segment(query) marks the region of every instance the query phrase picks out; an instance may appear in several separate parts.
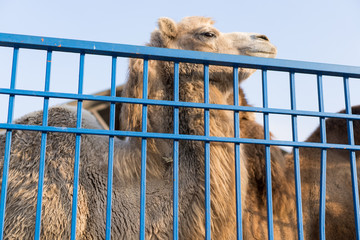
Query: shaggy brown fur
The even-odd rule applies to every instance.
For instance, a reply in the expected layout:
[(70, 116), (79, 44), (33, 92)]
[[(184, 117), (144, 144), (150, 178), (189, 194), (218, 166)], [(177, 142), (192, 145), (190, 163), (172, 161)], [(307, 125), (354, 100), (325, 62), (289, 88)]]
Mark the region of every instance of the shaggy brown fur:
[[(5, 238), (28, 239), (34, 236), (36, 195), (40, 142), (40, 132), (14, 131), (13, 135), (5, 225)], [(198, 17), (189, 17), (177, 24), (168, 18), (159, 19), (159, 29), (153, 32), (149, 46), (173, 48), (268, 57), (274, 57), (276, 50), (263, 35), (237, 33), (223, 34), (214, 28), (211, 19)], [(70, 237), (70, 210), (72, 195), (74, 144), (75, 137), (71, 134), (48, 133), (41, 233), (43, 239), (63, 239)], [(77, 236), (81, 239), (104, 239), (108, 137), (83, 135), (81, 143), (80, 183), (79, 190)], [(130, 138), (125, 141), (115, 140), (113, 209), (112, 222), (112, 236), (116, 239), (137, 239), (139, 232), (139, 223), (140, 139)], [(172, 234), (172, 184), (172, 141), (147, 139), (146, 239), (170, 239)], [(180, 228), (179, 235), (181, 239), (203, 239), (205, 234), (204, 223), (204, 143), (192, 141), (180, 141), (179, 170), (179, 208)], [(211, 143), (211, 190), (212, 238), (217, 239), (234, 239), (236, 233), (235, 224), (234, 144), (222, 143)], [(149, 61), (149, 99), (172, 100), (173, 78), (173, 63)], [(203, 102), (203, 66), (195, 64), (180, 63), (180, 101)], [(226, 104), (232, 93), (232, 68), (210, 66), (210, 103)], [(172, 132), (173, 111), (170, 107), (148, 106), (148, 132)], [(204, 135), (204, 111), (200, 109), (180, 108), (180, 133)], [(210, 135), (233, 137), (233, 114), (228, 111), (210, 111)], [(122, 96), (140, 98), (142, 94), (142, 60), (130, 60), (129, 77)], [(136, 131), (141, 129), (141, 105), (123, 104), (120, 119), (122, 129)], [(74, 109), (57, 107), (49, 110), (49, 124), (64, 127), (75, 127), (76, 118)], [(246, 152), (241, 148), (242, 203), (245, 203), (247, 188)], [(37, 112), (16, 121), (20, 124), (41, 124), (42, 112)], [(99, 128), (99, 125), (92, 116), (84, 111), (83, 128)], [(247, 78), (255, 70), (239, 69), (239, 80)], [(5, 139), (2, 135), (0, 147), (4, 145)], [(3, 147), (0, 156), (3, 157)]]

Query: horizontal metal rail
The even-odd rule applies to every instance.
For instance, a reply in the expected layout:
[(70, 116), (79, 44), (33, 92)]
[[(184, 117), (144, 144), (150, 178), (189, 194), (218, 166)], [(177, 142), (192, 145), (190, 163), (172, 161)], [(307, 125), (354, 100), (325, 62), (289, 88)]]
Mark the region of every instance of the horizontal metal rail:
[(41, 131), (46, 132), (72, 133), (75, 134), (103, 135), (108, 136), (129, 137), (158, 138), (162, 139), (183, 140), (205, 141), (214, 142), (243, 143), (253, 144), (272, 145), (276, 146), (299, 147), (321, 148), (328, 149), (336, 149), (349, 150), (360, 151), (360, 145), (338, 144), (326, 143), (304, 142), (283, 141), (279, 140), (252, 139), (246, 138), (220, 137), (211, 136), (193, 135), (181, 134), (165, 133), (145, 132), (123, 131), (113, 130), (95, 129), (91, 129), (81, 128), (81, 129), (66, 127), (44, 126), (34, 125), (12, 124), (0, 123), (0, 129), (15, 130)]
[(317, 117), (336, 118), (345, 119), (360, 120), (360, 115), (341, 113), (320, 112), (314, 111), (296, 110), (273, 108), (268, 108), (245, 106), (241, 106), (217, 104), (204, 103), (184, 102), (178, 102), (163, 100), (146, 99), (136, 98), (113, 97), (109, 96), (104, 96), (80, 94), (71, 93), (53, 92), (48, 92), (28, 90), (14, 89), (10, 89), (0, 88), (0, 94), (17, 95), (24, 96), (57, 98), (79, 100), (98, 101), (105, 102), (126, 103), (141, 104), (154, 105), (178, 107), (185, 107), (206, 109), (219, 110), (242, 111), (247, 112), (266, 113), (273, 114), (292, 115), (313, 117)]
[(301, 73), (318, 74), (333, 76), (345, 76), (355, 78), (360, 78), (360, 67), (318, 63), (310, 62), (287, 60), (263, 58), (246, 56), (193, 51), (150, 47), (119, 44), (114, 44), (99, 42), (75, 40), (23, 35), (0, 33), (0, 46), (45, 50), (102, 55), (121, 57), (141, 58), (145, 59), (195, 63), (201, 64), (218, 65), (236, 67), (243, 67), (252, 68)]

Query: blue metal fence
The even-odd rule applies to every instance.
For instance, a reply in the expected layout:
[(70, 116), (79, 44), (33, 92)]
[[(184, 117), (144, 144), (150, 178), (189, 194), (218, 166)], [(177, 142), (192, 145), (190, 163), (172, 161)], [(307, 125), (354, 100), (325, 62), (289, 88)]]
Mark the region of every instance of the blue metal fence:
[[(10, 88), (0, 88), (0, 94), (9, 96), (8, 118), (6, 123), (0, 123), (0, 129), (6, 129), (6, 141), (1, 190), (0, 217), (0, 226), (1, 240), (3, 235), (11, 142), (12, 130), (27, 130), (42, 132), (41, 145), (40, 168), (36, 216), (35, 239), (40, 239), (42, 192), (44, 177), (44, 167), (47, 133), (54, 132), (75, 133), (76, 138), (71, 238), (75, 240), (77, 195), (79, 180), (80, 143), (82, 134), (109, 135), (108, 183), (106, 226), (106, 239), (110, 239), (111, 219), (112, 169), (113, 163), (114, 141), (115, 136), (141, 137), (142, 141), (141, 158), (141, 194), (140, 239), (145, 239), (146, 142), (148, 138), (173, 139), (173, 161), (174, 165), (173, 174), (174, 179), (173, 188), (173, 238), (178, 239), (178, 147), (179, 140), (196, 140), (205, 142), (205, 178), (206, 238), (210, 238), (210, 141), (235, 143), (235, 153), (237, 225), (237, 233), (238, 239), (242, 239), (240, 178), (240, 143), (265, 144), (266, 162), (267, 198), (269, 239), (273, 239), (273, 225), (270, 156), (270, 145), (294, 147), (294, 162), (297, 204), (298, 239), (303, 239), (299, 151), (299, 147), (322, 148), (321, 173), (320, 231), (321, 239), (325, 239), (325, 207), (326, 155), (327, 149), (346, 149), (350, 151), (351, 161), (352, 183), (357, 239), (360, 239), (360, 219), (355, 152), (360, 150), (360, 146), (354, 144), (353, 120), (360, 120), (360, 116), (351, 114), (351, 109), (349, 89), (349, 78), (360, 78), (360, 67), (355, 67), (305, 62), (209, 53), (116, 44), (29, 36), (0, 33), (0, 46), (13, 48), (13, 58)], [(22, 90), (15, 88), (19, 48), (47, 50), (46, 78), (44, 91)], [(77, 94), (54, 92), (49, 92), (52, 51), (80, 53), (79, 85)], [(138, 99), (115, 97), (116, 67), (117, 57), (144, 58), (144, 70), (143, 99)], [(98, 96), (83, 94), (84, 60), (87, 54), (103, 55), (112, 57), (111, 96)], [(147, 99), (148, 60), (158, 60), (174, 62), (174, 101), (162, 101)], [(201, 103), (179, 102), (179, 66), (180, 62), (204, 64), (205, 102)], [(234, 92), (234, 105), (209, 104), (209, 65), (233, 66)], [(263, 107), (239, 106), (238, 91), (238, 67), (244, 67), (262, 69)], [(30, 126), (13, 123), (14, 100), (15, 96), (36, 96), (44, 99), (44, 112), (42, 126)], [(291, 109), (268, 108), (267, 83), (267, 74), (269, 70), (289, 72), (290, 85)], [(296, 109), (294, 73), (305, 73), (317, 75), (319, 111), (305, 111)], [(59, 98), (77, 100), (77, 120), (76, 128), (61, 128), (47, 125), (49, 98)], [(346, 114), (330, 113), (324, 111), (322, 75), (342, 77), (344, 82), (346, 110)], [(81, 127), (81, 109), (83, 100), (90, 100), (110, 103), (110, 124), (109, 130), (99, 129), (86, 129)], [(126, 103), (143, 104), (142, 132), (120, 131), (115, 130), (115, 103)], [(174, 128), (173, 133), (155, 133), (147, 132), (147, 105), (158, 105), (174, 107)], [(179, 134), (179, 107), (188, 107), (205, 109), (205, 131), (204, 136)], [(234, 137), (222, 137), (210, 136), (209, 127), (209, 109), (226, 110), (234, 111), (234, 121), (235, 133)], [(239, 125), (239, 111), (252, 112), (262, 112), (264, 117), (264, 139), (256, 139), (240, 138)], [(321, 143), (298, 142), (297, 130), (297, 116), (308, 116), (320, 118)], [(292, 141), (271, 140), (269, 129), (269, 114), (280, 114), (292, 116)], [(327, 117), (347, 119), (349, 144), (336, 144), (326, 143), (325, 121)]]

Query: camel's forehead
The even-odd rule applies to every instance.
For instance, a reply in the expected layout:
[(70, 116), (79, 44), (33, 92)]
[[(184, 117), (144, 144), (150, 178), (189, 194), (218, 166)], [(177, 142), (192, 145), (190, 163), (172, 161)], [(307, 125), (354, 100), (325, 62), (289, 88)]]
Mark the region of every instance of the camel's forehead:
[(214, 24), (214, 22), (211, 18), (194, 16), (195, 17), (186, 17), (181, 20), (178, 24), (178, 28), (183, 30), (190, 29), (198, 28), (204, 26), (210, 26)]

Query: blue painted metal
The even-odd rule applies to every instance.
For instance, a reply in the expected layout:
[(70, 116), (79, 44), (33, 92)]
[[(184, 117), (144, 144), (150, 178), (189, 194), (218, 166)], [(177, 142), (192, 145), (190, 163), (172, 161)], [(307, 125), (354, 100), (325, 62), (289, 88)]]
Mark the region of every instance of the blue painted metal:
[(0, 129), (17, 130), (41, 131), (85, 134), (98, 135), (114, 136), (125, 137), (133, 137), (156, 138), (162, 139), (183, 140), (205, 141), (214, 142), (242, 143), (255, 144), (278, 146), (291, 147), (302, 147), (332, 149), (341, 149), (359, 151), (360, 147), (359, 145), (336, 144), (328, 143), (299, 142), (286, 141), (242, 138), (220, 137), (210, 136), (208, 137), (196, 135), (177, 134), (157, 133), (146, 132), (146, 133), (139, 132), (125, 131), (115, 131), (99, 129), (86, 129), (66, 128), (49, 126), (47, 127), (33, 125), (11, 124), (0, 123)]
[[(271, 171), (271, 162), (270, 145), (265, 145), (265, 158), (266, 180), (267, 202), (268, 224), (268, 238), (269, 240), (273, 240), (274, 236), (273, 229), (273, 215), (272, 194)], [(262, 84), (263, 102), (263, 106), (264, 108), (268, 108), (268, 98), (267, 75), (267, 70), (263, 68), (262, 73)], [(264, 113), (263, 117), (264, 129), (264, 137), (265, 141), (270, 139), (269, 120), (269, 115), (268, 113)]]
[(0, 46), (19, 47), (23, 48), (49, 50), (65, 52), (82, 53), (122, 57), (128, 57), (145, 58), (151, 60), (157, 60), (185, 62), (214, 65), (246, 67), (259, 69), (264, 68), (268, 70), (303, 73), (316, 74), (320, 73), (324, 75), (335, 76), (343, 76), (344, 72), (348, 77), (360, 78), (360, 69), (359, 67), (317, 63), (277, 59), (273, 59), (234, 55), (192, 51), (149, 47), (98, 42), (84, 41), (65, 39), (42, 37), (1, 33), (0, 34)]
[[(76, 239), (76, 232), (77, 210), (78, 194), (79, 176), (80, 158), (81, 138), (81, 134), (77, 133), (75, 139), (75, 150), (74, 173), (74, 182), (73, 189), (72, 210), (71, 233), (71, 239), (74, 240)], [(82, 94), (83, 92), (84, 65), (85, 58), (85, 54), (81, 52), (80, 56), (79, 71), (78, 90), (78, 94)], [(77, 105), (77, 117), (76, 128), (79, 129), (81, 128), (82, 110), (82, 100), (78, 100)]]
[[(325, 240), (325, 213), (326, 191), (326, 164), (327, 150), (322, 148), (321, 153), (321, 162), (320, 185), (320, 204), (319, 213), (320, 211), (319, 228), (320, 238), (321, 240)], [(318, 97), (319, 108), (319, 112), (323, 112), (324, 111), (323, 88), (322, 77), (321, 75), (317, 75)], [(326, 143), (326, 136), (325, 119), (324, 117), (320, 117), (320, 139), (322, 143)]]
[[(211, 212), (210, 185), (210, 142), (205, 140), (205, 197), (205, 231), (205, 236), (206, 240), (210, 240), (211, 238)], [(209, 65), (204, 65), (204, 103), (207, 104), (209, 103)], [(204, 116), (204, 136), (206, 137), (210, 136), (210, 116), (209, 109), (205, 109)]]
[[(300, 240), (304, 239), (303, 228), (302, 206), (301, 197), (301, 187), (300, 166), (299, 153), (299, 149), (298, 147), (294, 147), (293, 151), (294, 157), (294, 165), (295, 183), (296, 195), (297, 215), (298, 235), (298, 239)], [(291, 106), (291, 110), (296, 110), (295, 82), (294, 73), (294, 72), (290, 72), (290, 86)], [(296, 142), (298, 141), (297, 122), (297, 117), (296, 115), (292, 115), (292, 131), (293, 141)]]
[[(110, 240), (111, 238), (111, 221), (112, 201), (113, 169), (114, 147), (114, 136), (109, 136), (108, 167), (108, 171), (107, 192), (107, 196), (106, 219), (106, 240)], [(111, 84), (110, 96), (115, 97), (116, 95), (116, 71), (117, 59), (116, 57), (112, 57), (112, 61)], [(115, 130), (115, 103), (111, 101), (110, 106), (110, 117), (109, 130)]]
[(186, 140), (202, 141), (217, 142), (240, 143), (270, 145), (274, 146), (295, 147), (321, 148), (328, 149), (341, 149), (359, 151), (360, 147), (359, 145), (336, 144), (326, 143), (299, 142), (272, 140), (241, 138), (220, 137), (210, 136), (209, 137), (194, 135), (178, 134), (154, 133), (148, 132), (144, 133), (140, 132), (124, 131), (114, 131), (99, 129), (86, 129), (66, 128), (47, 126), (49, 127), (37, 126), (33, 125), (11, 124), (0, 124), (0, 129), (18, 130), (41, 131), (54, 132), (73, 133), (111, 136), (128, 137), (161, 138), (159, 139)]
[[(360, 238), (360, 216), (359, 201), (358, 182), (357, 178), (358, 180), (355, 151), (350, 150), (350, 161), (351, 167), (352, 189), (353, 193), (354, 213), (355, 218), (356, 234), (356, 239), (359, 240)], [(351, 114), (350, 92), (349, 89), (349, 78), (345, 76), (343, 79), (344, 83), (344, 93), (345, 99), (346, 113)], [(354, 138), (353, 121), (348, 119), (347, 122), (348, 137), (348, 141), (349, 145), (355, 145)]]
[[(237, 225), (236, 223), (237, 229), (237, 240), (241, 240), (243, 236), (242, 231), (242, 218), (241, 195), (241, 169), (240, 160), (241, 162), (240, 155), (240, 145), (239, 143), (235, 143), (235, 172), (236, 194), (236, 213)], [(239, 105), (239, 91), (238, 72), (238, 68), (234, 66), (233, 73), (233, 95), (234, 105)], [(240, 138), (240, 124), (239, 111), (235, 111), (234, 114), (234, 137), (236, 138)]]
[(266, 109), (261, 107), (238, 106), (230, 105), (197, 103), (193, 102), (177, 102), (164, 100), (160, 101), (151, 99), (144, 99), (117, 97), (103, 96), (80, 94), (82, 95), (68, 93), (50, 92), (35, 91), (31, 90), (11, 89), (0, 88), (0, 94), (41, 97), (58, 98), (66, 99), (85, 100), (106, 102), (125, 103), (143, 104), (150, 105), (171, 106), (176, 107), (180, 107), (199, 108), (204, 109), (225, 110), (236, 111), (253, 112), (274, 114), (291, 115), (303, 116), (316, 117), (324, 117), (346, 119), (356, 120), (360, 120), (360, 116), (356, 115), (340, 113), (320, 112), (314, 111), (294, 110), (271, 108)]
[[(42, 206), (43, 186), (44, 178), (45, 164), (46, 144), (47, 136), (47, 132), (42, 132), (41, 141), (40, 163), (39, 168), (38, 194), (37, 199), (36, 213), (35, 234), (35, 239), (40, 239), (41, 227), (41, 214)], [(49, 91), (50, 83), (50, 74), (51, 68), (52, 52), (48, 50), (47, 55), (45, 82), (45, 86), (44, 91), (47, 92)], [(49, 99), (47, 96), (45, 99), (44, 97), (43, 113), (42, 126), (47, 126), (48, 120), (48, 115)]]
[[(141, 183), (140, 206), (140, 240), (145, 240), (145, 218), (146, 214), (145, 210), (146, 202), (146, 156), (147, 140), (144, 136), (141, 141)], [(148, 97), (148, 60), (144, 58), (143, 67), (143, 99), (147, 99)], [(143, 103), (142, 110), (142, 133), (148, 132), (147, 131), (147, 105)]]
[[(260, 144), (265, 146), (265, 168), (267, 183), (268, 237), (273, 240), (273, 214), (272, 203), (270, 146), (281, 146), (294, 147), (294, 163), (297, 204), (298, 238), (303, 239), (299, 151), (299, 147), (320, 148), (322, 152), (321, 163), (320, 216), (320, 238), (325, 239), (326, 154), (327, 149), (348, 149), (350, 154), (353, 194), (357, 239), (360, 239), (360, 217), (355, 152), (360, 150), (360, 146), (354, 144), (353, 120), (360, 120), (360, 116), (351, 114), (351, 110), (348, 78), (360, 78), (360, 67), (344, 66), (337, 65), (231, 55), (126, 45), (29, 36), (0, 33), (0, 46), (10, 47), (14, 48), (11, 82), (10, 88), (0, 88), (0, 94), (4, 94), (9, 96), (8, 118), (6, 123), (0, 123), (0, 129), (6, 129), (6, 138), (0, 208), (0, 233), (4, 230), (5, 205), (10, 159), (11, 138), (13, 130), (25, 130), (42, 132), (42, 140), (40, 158), (38, 195), (37, 202), (35, 230), (35, 239), (39, 239), (41, 230), (41, 208), (46, 149), (46, 133), (53, 132), (71, 133), (76, 134), (75, 147), (74, 183), (73, 193), (71, 239), (75, 239), (76, 233), (77, 196), (79, 180), (80, 152), (81, 134), (89, 134), (109, 136), (108, 183), (107, 193), (106, 226), (105, 233), (108, 240), (111, 236), (111, 207), (113, 168), (114, 137), (140, 137), (142, 142), (141, 153), (140, 232), (140, 239), (145, 239), (146, 173), (146, 164), (147, 138), (173, 139), (173, 239), (178, 239), (179, 223), (179, 140), (203, 141), (205, 146), (205, 217), (206, 239), (211, 239), (210, 145), (212, 141), (234, 143), (235, 147), (235, 169), (237, 220), (237, 239), (242, 239), (241, 208), (240, 144), (244, 143), (253, 144)], [(15, 89), (16, 70), (19, 48), (38, 49), (48, 51), (45, 87), (44, 91), (35, 91), (23, 89)], [(69, 52), (80, 54), (79, 89), (77, 94), (56, 92), (49, 92), (51, 57), (52, 51)], [(112, 57), (111, 96), (101, 96), (87, 95), (82, 93), (85, 54), (105, 55)], [(117, 57), (132, 57), (144, 59), (143, 74), (143, 99), (115, 97), (116, 62)], [(174, 62), (174, 101), (160, 101), (147, 98), (148, 86), (148, 60), (160, 60)], [(199, 63), (204, 65), (204, 103), (179, 102), (179, 62)], [(233, 66), (234, 93), (234, 105), (209, 104), (209, 65)], [(262, 69), (263, 99), (263, 107), (239, 106), (237, 73), (239, 67)], [(12, 123), (14, 99), (17, 96), (32, 96), (44, 98), (44, 113), (42, 126), (31, 126)], [(267, 85), (267, 73), (270, 70), (290, 72), (291, 109), (268, 108)], [(305, 73), (318, 75), (318, 87), (319, 111), (310, 111), (296, 110), (294, 73)], [(78, 101), (77, 124), (76, 128), (66, 128), (47, 126), (47, 116), (48, 102), (50, 98), (74, 99)], [(346, 114), (324, 112), (322, 81), (322, 75), (333, 76), (340, 76), (344, 78), (344, 84), (346, 108)], [(101, 129), (85, 129), (81, 127), (81, 109), (83, 100), (110, 102), (110, 125), (109, 130)], [(114, 124), (116, 103), (142, 104), (142, 132), (116, 131)], [(174, 133), (155, 133), (147, 132), (147, 105), (157, 105), (173, 107), (174, 111)], [(204, 109), (204, 135), (187, 135), (179, 133), (179, 111), (180, 107)], [(240, 137), (239, 111), (264, 113), (264, 139), (249, 139)], [(234, 137), (222, 137), (210, 136), (210, 109), (234, 111)], [(297, 129), (297, 116), (320, 117), (321, 143), (298, 142)], [(269, 129), (269, 114), (279, 114), (291, 116), (293, 137), (292, 141), (271, 140)], [(331, 144), (326, 142), (325, 118), (338, 118), (347, 119), (349, 144)]]
[[(178, 202), (179, 182), (179, 178), (178, 174), (179, 168), (179, 141), (174, 139), (173, 144), (173, 240), (177, 240), (178, 238)], [(179, 101), (179, 63), (175, 61), (174, 66), (174, 100), (175, 102)], [(179, 108), (175, 106), (174, 111), (174, 131), (173, 129), (174, 134), (179, 134)]]
[(125, 98), (124, 97), (118, 98), (119, 97), (101, 96), (92, 95), (80, 94), (82, 95), (68, 93), (50, 92), (35, 91), (31, 90), (10, 89), (0, 88), (0, 94), (16, 95), (25, 96), (43, 97), (56, 98), (68, 99), (81, 100), (100, 101), (104, 102), (127, 103), (154, 105), (166, 106), (181, 107), (200, 108), (204, 109), (225, 110), (237, 111), (252, 112), (275, 114), (290, 115), (304, 116), (315, 117), (324, 117), (346, 119), (356, 120), (360, 120), (360, 116), (356, 115), (340, 113), (318, 112), (316, 111), (292, 110), (285, 109), (269, 108), (242, 106), (227, 105), (217, 104), (211, 104), (188, 102), (176, 102), (164, 100), (161, 101), (149, 99)]
[[(3, 173), (1, 190), (0, 211), (0, 240), (3, 240), (4, 223), (6, 203), (7, 190), (8, 176), (10, 160), (12, 130), (7, 128), (6, 135), (5, 151), (4, 156)], [(18, 54), (19, 50), (18, 48), (14, 48), (13, 54), (12, 71), (11, 76), (10, 89), (15, 89), (18, 58)], [(15, 95), (10, 94), (9, 98), (8, 115), (7, 120), (7, 124), (11, 124), (13, 120), (14, 101)]]

